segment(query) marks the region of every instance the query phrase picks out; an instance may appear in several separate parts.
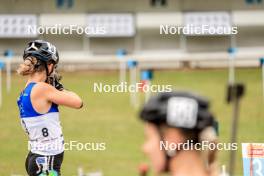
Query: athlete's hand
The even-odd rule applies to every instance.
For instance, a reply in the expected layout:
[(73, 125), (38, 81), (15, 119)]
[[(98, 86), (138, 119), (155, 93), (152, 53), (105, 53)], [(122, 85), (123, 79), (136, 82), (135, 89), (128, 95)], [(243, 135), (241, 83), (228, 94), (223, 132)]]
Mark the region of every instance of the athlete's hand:
[(64, 86), (56, 79), (54, 81), (54, 86), (57, 90), (62, 91), (64, 90)]
[(60, 91), (64, 90), (64, 87), (60, 81), (62, 77), (56, 72), (58, 71), (55, 71), (48, 77), (47, 82), (48, 83), (54, 87), (58, 90)]

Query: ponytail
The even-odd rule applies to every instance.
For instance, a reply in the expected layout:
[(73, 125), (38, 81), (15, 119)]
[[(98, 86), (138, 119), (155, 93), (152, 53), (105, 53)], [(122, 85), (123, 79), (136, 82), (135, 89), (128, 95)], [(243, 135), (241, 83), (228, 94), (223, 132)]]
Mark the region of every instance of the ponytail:
[(45, 70), (45, 66), (42, 64), (38, 63), (38, 60), (34, 57), (30, 56), (24, 59), (24, 63), (20, 64), (19, 68), (17, 69), (17, 73), (20, 75), (25, 76), (30, 75), (36, 72), (41, 72)]

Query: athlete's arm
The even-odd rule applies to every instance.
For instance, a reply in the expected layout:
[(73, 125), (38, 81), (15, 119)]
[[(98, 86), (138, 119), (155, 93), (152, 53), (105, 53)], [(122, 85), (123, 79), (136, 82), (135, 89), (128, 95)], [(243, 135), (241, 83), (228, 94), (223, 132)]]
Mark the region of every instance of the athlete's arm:
[(61, 91), (58, 90), (52, 86), (46, 83), (40, 83), (40, 85), (43, 90), (43, 94), (47, 100), (56, 104), (78, 109), (82, 108), (83, 104), (82, 100), (76, 93), (69, 91), (65, 90)]

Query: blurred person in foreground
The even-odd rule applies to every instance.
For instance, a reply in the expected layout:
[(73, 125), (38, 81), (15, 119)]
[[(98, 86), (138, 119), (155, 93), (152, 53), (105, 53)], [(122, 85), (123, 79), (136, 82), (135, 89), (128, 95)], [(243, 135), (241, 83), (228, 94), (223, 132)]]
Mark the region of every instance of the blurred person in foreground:
[(217, 144), (217, 135), (215, 126), (216, 122), (213, 116), (209, 111), (209, 101), (203, 97), (187, 92), (168, 92), (164, 93), (161, 93), (149, 99), (149, 100), (144, 106), (140, 113), (140, 117), (145, 123), (144, 127), (146, 139), (143, 148), (144, 153), (149, 157), (155, 176), (166, 172), (173, 176), (209, 176), (218, 175), (218, 169), (216, 161), (216, 150), (202, 149), (202, 141), (206, 141), (212, 145)]
[(30, 151), (26, 159), (25, 165), (27, 173), (31, 176), (44, 175), (50, 175), (54, 176), (61, 175), (60, 172), (64, 154), (64, 140), (60, 120), (58, 105), (62, 105), (78, 109), (82, 107), (83, 105), (81, 98), (75, 93), (65, 90), (63, 86), (59, 81), (61, 81), (56, 71), (57, 66), (59, 62), (59, 56), (56, 47), (50, 43), (42, 40), (34, 40), (36, 41), (29, 42), (24, 51), (23, 58), (23, 62), (17, 70), (18, 74), (23, 76), (27, 76), (27, 81), (18, 99), (17, 103), (19, 108), (22, 127), (23, 127), (28, 135), (29, 149)]

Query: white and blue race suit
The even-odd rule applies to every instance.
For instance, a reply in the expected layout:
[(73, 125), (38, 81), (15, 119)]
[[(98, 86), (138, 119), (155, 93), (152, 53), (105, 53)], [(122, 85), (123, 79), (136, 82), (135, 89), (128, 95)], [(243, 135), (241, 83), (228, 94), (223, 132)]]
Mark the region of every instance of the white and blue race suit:
[(52, 103), (51, 107), (47, 113), (41, 114), (35, 111), (32, 104), (31, 99), (31, 93), (32, 89), (37, 83), (31, 81), (21, 93), (17, 101), (20, 113), (21, 124), (23, 128), (27, 133), (29, 138), (29, 147), (31, 152), (37, 154), (46, 156), (53, 155), (61, 154), (64, 150), (64, 146), (63, 148), (64, 141), (62, 133), (62, 129), (60, 123), (58, 105)]

